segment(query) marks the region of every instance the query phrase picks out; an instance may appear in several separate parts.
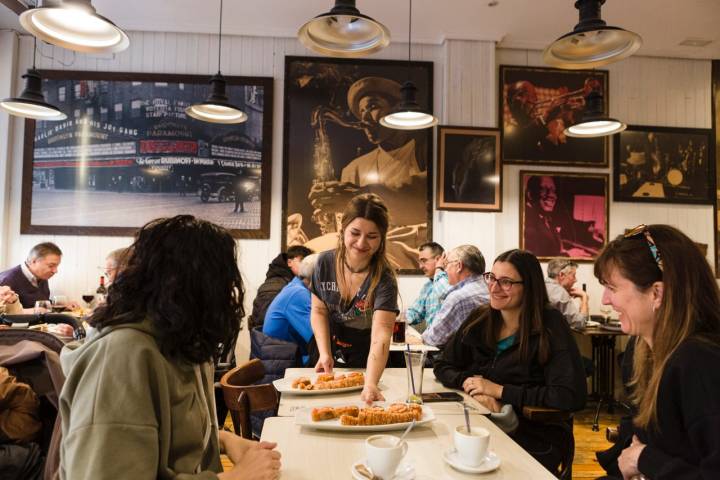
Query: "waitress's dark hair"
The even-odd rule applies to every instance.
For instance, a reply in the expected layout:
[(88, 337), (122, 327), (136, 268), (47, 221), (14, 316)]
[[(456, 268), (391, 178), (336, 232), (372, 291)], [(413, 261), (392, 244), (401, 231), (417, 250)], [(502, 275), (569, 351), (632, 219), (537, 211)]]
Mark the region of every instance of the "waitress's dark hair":
[(161, 351), (167, 357), (191, 363), (202, 363), (226, 354), (234, 345), (244, 313), (243, 306), (244, 289), (236, 261), (236, 243), (227, 230), (209, 222), (197, 219), (190, 215), (179, 215), (172, 218), (157, 219), (146, 224), (137, 234), (123, 273), (110, 287), (106, 305), (96, 310), (91, 322), (98, 328), (150, 320)]
[[(543, 322), (543, 312), (547, 307), (549, 302), (542, 271), (539, 261), (531, 252), (514, 248), (501, 254), (492, 263), (503, 262), (508, 262), (516, 269), (522, 281), (523, 293), (520, 309), (519, 328), (516, 334), (516, 341), (519, 345), (518, 354), (521, 361), (526, 362), (530, 360), (530, 335), (536, 331), (540, 336), (538, 355), (538, 360), (542, 365), (548, 361), (550, 354), (550, 347), (548, 335)], [(483, 341), (488, 347), (495, 348), (498, 340), (503, 323), (501, 312), (486, 304), (472, 312), (465, 325), (463, 332), (465, 336), (474, 325), (481, 324)]]

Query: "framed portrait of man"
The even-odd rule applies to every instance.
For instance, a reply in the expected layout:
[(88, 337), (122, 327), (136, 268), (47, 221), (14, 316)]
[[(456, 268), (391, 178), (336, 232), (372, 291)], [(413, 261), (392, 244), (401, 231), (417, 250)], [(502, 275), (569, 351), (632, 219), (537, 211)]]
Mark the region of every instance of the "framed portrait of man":
[(417, 87), (417, 100), (422, 108), (432, 112), (432, 63), (399, 61), (343, 59), (288, 56), (285, 71), (283, 202), (283, 244), (285, 248), (294, 245), (304, 245), (317, 252), (336, 248), (341, 227), (341, 215), (348, 201), (357, 194), (371, 192), (379, 195), (388, 207), (390, 219), (386, 250), (390, 263), (401, 273), (418, 273), (417, 263), (418, 247), (431, 238), (432, 172), (432, 129), (410, 131), (389, 129), (380, 124), (380, 119), (400, 104), (402, 83), (410, 77)]
[(225, 227), (237, 238), (269, 238), (270, 232), (273, 90), (272, 77), (226, 77), (229, 100), (247, 114), (248, 120), (241, 124), (229, 125), (208, 123), (191, 118), (184, 112), (187, 107), (205, 100), (209, 94), (208, 75), (191, 75), (41, 70), (44, 96), (67, 115), (67, 120), (57, 122), (26, 120), (25, 134), (21, 218), (21, 233), (120, 236), (130, 236), (146, 223), (160, 217), (190, 214)]
[(531, 251), (541, 260), (548, 260), (554, 257), (564, 256), (577, 261), (592, 261), (606, 244), (609, 222), (608, 197), (608, 174), (603, 174), (524, 171), (520, 170), (520, 248)]
[(499, 75), (499, 124), (502, 130), (502, 139), (503, 162), (516, 164), (608, 167), (609, 143), (607, 137), (595, 138), (575, 138), (566, 136), (563, 130), (580, 120), (586, 109), (586, 98), (593, 90), (603, 94), (605, 112), (608, 108), (608, 72), (604, 70), (567, 70), (543, 67), (507, 66), (501, 65)]
[(644, 126), (629, 126), (626, 130), (614, 136), (614, 167), (613, 171), (614, 201), (661, 203), (702, 204), (716, 204), (715, 183), (715, 163), (711, 129), (702, 129)]
[(499, 129), (468, 127), (442, 126), (438, 126), (438, 181), (436, 205), (438, 210), (475, 211), (502, 211), (502, 185), (501, 142)]

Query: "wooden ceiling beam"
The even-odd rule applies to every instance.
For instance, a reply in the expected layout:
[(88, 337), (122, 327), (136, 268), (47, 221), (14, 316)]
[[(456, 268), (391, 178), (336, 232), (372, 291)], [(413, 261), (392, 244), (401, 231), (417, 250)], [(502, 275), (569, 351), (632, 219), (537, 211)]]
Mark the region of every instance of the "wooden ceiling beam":
[(19, 0), (0, 0), (0, 3), (19, 15), (23, 12), (28, 9), (28, 6), (23, 2)]

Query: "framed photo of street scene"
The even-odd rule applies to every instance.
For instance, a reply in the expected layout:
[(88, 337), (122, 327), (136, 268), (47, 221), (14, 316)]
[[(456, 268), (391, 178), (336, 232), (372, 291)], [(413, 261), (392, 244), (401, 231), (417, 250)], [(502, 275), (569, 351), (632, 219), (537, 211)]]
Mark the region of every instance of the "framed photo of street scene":
[(607, 113), (609, 99), (608, 74), (607, 70), (567, 70), (551, 68), (501, 65), (499, 73), (499, 124), (502, 130), (502, 142), (503, 162), (516, 164), (608, 167), (609, 141), (605, 138), (574, 138), (564, 135), (564, 129), (580, 120), (585, 111), (587, 95), (593, 91), (603, 93), (604, 107)]
[(716, 204), (715, 178), (716, 172), (712, 129), (700, 129), (645, 126), (629, 126), (626, 130), (614, 136), (614, 167), (613, 171), (614, 201), (693, 204)]
[(317, 252), (336, 248), (342, 213), (348, 201), (357, 194), (371, 192), (379, 195), (389, 208), (390, 220), (386, 249), (390, 264), (401, 273), (420, 273), (417, 264), (418, 246), (431, 239), (432, 207), (432, 129), (410, 131), (389, 129), (378, 122), (401, 102), (400, 87), (410, 77), (417, 87), (417, 99), (421, 108), (432, 111), (433, 67), (432, 62), (412, 62), (409, 67), (407, 61), (342, 59), (287, 56), (285, 65), (283, 201), (283, 248), (295, 245), (304, 245)]
[(468, 127), (438, 126), (438, 181), (436, 206), (438, 210), (481, 211), (502, 211), (502, 185), (501, 142), (499, 129)]
[(542, 171), (520, 171), (519, 173), (520, 181), (520, 248), (531, 251), (541, 260), (549, 260), (555, 257), (567, 257), (576, 261), (592, 261), (606, 244), (609, 221), (608, 174), (554, 172)]
[(66, 120), (55, 122), (27, 120), (25, 126), (21, 219), (21, 233), (129, 236), (150, 220), (182, 214), (190, 214), (225, 227), (237, 238), (269, 238), (273, 94), (272, 77), (226, 77), (229, 100), (247, 114), (248, 120), (241, 124), (227, 125), (202, 122), (185, 115), (185, 108), (208, 97), (210, 76), (41, 70), (45, 99), (68, 115)]

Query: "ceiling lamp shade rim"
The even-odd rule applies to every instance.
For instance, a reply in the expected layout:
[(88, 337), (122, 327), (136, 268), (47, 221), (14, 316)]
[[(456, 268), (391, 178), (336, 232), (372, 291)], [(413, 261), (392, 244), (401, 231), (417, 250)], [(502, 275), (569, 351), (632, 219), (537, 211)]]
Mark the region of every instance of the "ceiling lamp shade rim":
[(416, 130), (434, 127), (439, 123), (439, 119), (432, 114), (426, 112), (421, 108), (416, 99), (417, 86), (410, 80), (406, 80), (401, 88), (402, 101), (398, 107), (391, 113), (382, 117), (380, 120), (381, 125), (388, 128), (402, 130)]
[[(69, 2), (73, 7), (66, 7), (63, 3), (31, 8), (21, 13), (19, 17), (19, 21), (22, 27), (34, 36), (48, 43), (68, 49), (84, 53), (117, 53), (123, 51), (129, 47), (129, 36), (111, 20), (97, 13), (95, 9), (88, 0), (87, 5), (75, 5), (75, 2)], [(94, 39), (87, 37), (83, 38), (84, 33), (75, 31), (69, 28), (67, 32), (58, 31), (56, 26), (45, 25), (40, 19), (43, 15), (66, 11), (69, 9), (80, 10), (97, 20), (97, 26), (106, 27), (102, 37)]]
[[(0, 108), (9, 114), (26, 118), (38, 120), (58, 121), (66, 119), (67, 115), (55, 106), (45, 101), (41, 88), (41, 76), (35, 68), (31, 68), (21, 77), (25, 79), (25, 87), (19, 97), (6, 98), (0, 101)], [(30, 108), (23, 108), (25, 106)]]
[[(575, 138), (593, 138), (612, 135), (623, 131), (627, 129), (627, 124), (614, 118), (605, 116), (589, 117), (584, 119), (578, 123), (568, 127), (564, 131), (564, 135)], [(601, 123), (606, 125), (592, 125)]]
[(226, 93), (226, 81), (221, 73), (218, 72), (210, 78), (209, 82), (211, 86), (210, 93), (204, 102), (192, 105), (184, 109), (187, 115), (197, 120), (213, 123), (232, 124), (244, 123), (248, 118), (247, 114), (239, 108), (230, 102)]

